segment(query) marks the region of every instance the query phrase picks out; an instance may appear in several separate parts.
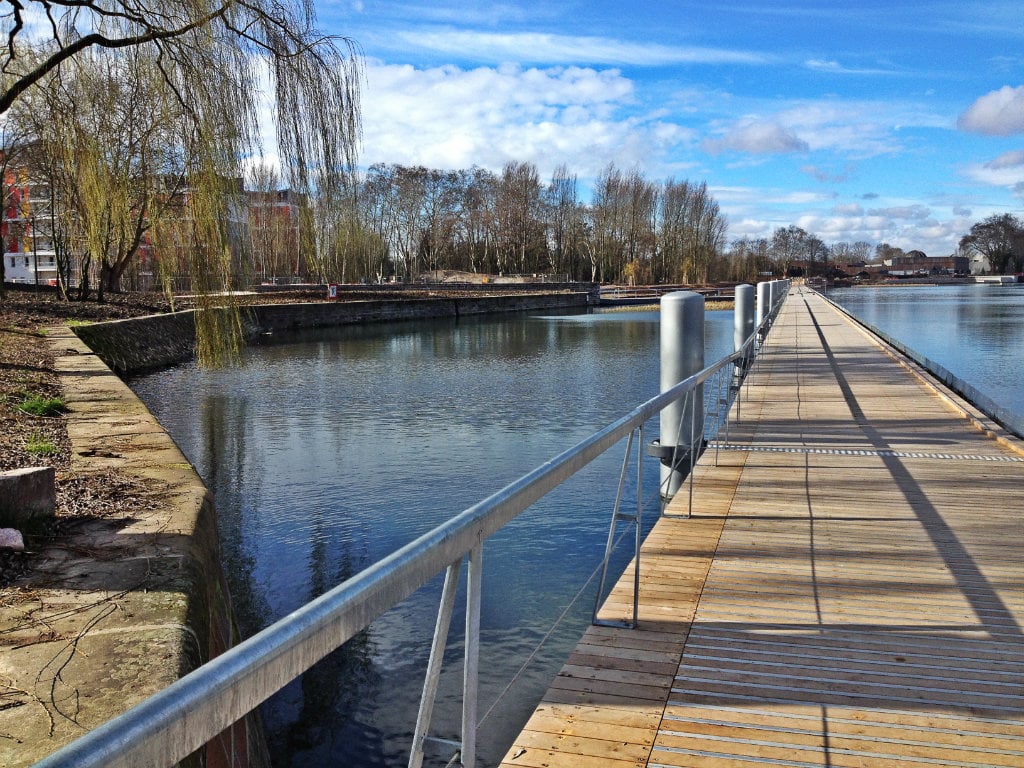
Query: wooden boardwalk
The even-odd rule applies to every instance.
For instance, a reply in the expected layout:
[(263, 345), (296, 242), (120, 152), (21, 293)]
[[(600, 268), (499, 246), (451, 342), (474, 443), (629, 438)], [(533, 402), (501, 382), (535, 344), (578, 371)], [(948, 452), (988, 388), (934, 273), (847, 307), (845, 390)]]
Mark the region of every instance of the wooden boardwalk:
[[(686, 520), (683, 492), (647, 538), (641, 554), (640, 629), (590, 628), (501, 764), (507, 768), (577, 766), (836, 766), (1024, 766), (1024, 448), (816, 296), (794, 288), (770, 334), (759, 366), (747, 380), (739, 422), (731, 427), (728, 449), (706, 452), (694, 475), (694, 516)], [(632, 607), (630, 568), (603, 608), (606, 617), (626, 616)]]

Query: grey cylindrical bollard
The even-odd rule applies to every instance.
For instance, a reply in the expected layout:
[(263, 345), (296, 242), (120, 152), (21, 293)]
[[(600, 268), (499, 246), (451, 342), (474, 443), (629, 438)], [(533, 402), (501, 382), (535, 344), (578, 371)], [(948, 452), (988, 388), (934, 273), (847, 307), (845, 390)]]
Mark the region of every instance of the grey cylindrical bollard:
[(738, 351), (755, 328), (755, 290), (753, 286), (745, 284), (735, 286), (734, 303), (734, 351)]
[[(660, 381), (661, 391), (666, 391), (688, 377), (702, 370), (704, 366), (704, 297), (693, 292), (679, 291), (664, 295), (660, 301)], [(664, 409), (660, 415), (660, 442), (663, 452), (675, 447), (674, 455), (677, 461), (703, 443), (703, 387), (699, 386), (694, 394), (680, 400)], [(661, 466), (661, 487), (663, 496), (670, 497), (677, 492), (689, 468), (689, 460), (682, 471), (672, 468), (673, 455), (666, 455)]]
[(770, 292), (770, 282), (759, 282), (757, 285), (757, 299), (756, 304), (755, 327), (760, 328), (769, 314), (771, 297)]

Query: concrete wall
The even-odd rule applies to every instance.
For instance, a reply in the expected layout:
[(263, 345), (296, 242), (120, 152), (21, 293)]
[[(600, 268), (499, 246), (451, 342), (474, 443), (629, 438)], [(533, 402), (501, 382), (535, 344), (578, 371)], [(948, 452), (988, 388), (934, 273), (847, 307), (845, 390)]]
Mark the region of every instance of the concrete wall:
[[(338, 294), (353, 294), (358, 295), (371, 294), (421, 293), (425, 291), (444, 290), (457, 290), (463, 293), (477, 292), (490, 295), (499, 294), (503, 292), (518, 293), (584, 292), (590, 295), (592, 304), (597, 304), (600, 298), (600, 284), (584, 282), (547, 282), (515, 277), (492, 278), (485, 283), (482, 278), (476, 281), (461, 281), (457, 280), (424, 282), (394, 283), (336, 284)], [(288, 285), (258, 285), (251, 288), (257, 293), (277, 293), (321, 291), (326, 295), (327, 285), (292, 284)]]
[[(442, 298), (421, 298), (251, 305), (242, 309), (245, 330), (250, 339), (263, 333), (381, 322), (450, 317), (454, 318), (497, 313), (564, 309), (588, 306), (590, 301), (588, 292), (561, 292)], [(185, 311), (136, 319), (100, 323), (75, 327), (75, 333), (112, 368), (124, 376), (189, 360), (195, 354), (195, 325), (193, 311)]]
[(195, 353), (195, 326), (193, 311), (184, 311), (134, 319), (122, 320), (73, 327), (76, 335), (109, 366), (120, 374), (125, 374), (170, 365), (190, 359)]

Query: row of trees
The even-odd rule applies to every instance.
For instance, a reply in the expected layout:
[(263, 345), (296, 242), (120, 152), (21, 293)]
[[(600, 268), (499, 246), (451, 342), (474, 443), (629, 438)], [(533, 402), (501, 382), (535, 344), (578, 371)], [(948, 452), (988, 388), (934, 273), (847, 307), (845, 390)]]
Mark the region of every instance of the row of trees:
[(705, 184), (682, 181), (652, 182), (637, 170), (625, 172), (610, 164), (598, 179), (591, 204), (580, 201), (577, 178), (562, 165), (545, 184), (533, 163), (509, 162), (499, 175), (481, 168), (451, 171), (393, 165), (373, 165), (344, 199), (328, 200), (318, 194), (310, 201), (304, 253), (313, 254), (311, 268), (319, 280), (382, 279), (394, 275), (401, 279), (416, 279), (423, 271), (454, 270), (486, 274), (550, 274), (575, 280), (651, 282), (702, 282), (708, 280), (724, 247), (726, 221)]

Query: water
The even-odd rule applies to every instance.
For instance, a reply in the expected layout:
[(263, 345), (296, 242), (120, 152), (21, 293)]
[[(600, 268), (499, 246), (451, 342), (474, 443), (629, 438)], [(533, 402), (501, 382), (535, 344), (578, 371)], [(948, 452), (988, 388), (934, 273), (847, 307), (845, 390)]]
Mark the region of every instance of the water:
[[(241, 632), (248, 636), (602, 428), (658, 392), (658, 315), (652, 311), (539, 317), (519, 316), (350, 328), (268, 339), (270, 343), (248, 350), (244, 368), (210, 372), (188, 365), (140, 378), (131, 384), (174, 438), (215, 494), (226, 571)], [(484, 766), (498, 762), (588, 624), (595, 596), (594, 582), (572, 603), (601, 561), (622, 453), (614, 449), (496, 535), (484, 548), (480, 713), (487, 713), (524, 661), (572, 604), (536, 658), (482, 722), (479, 756)], [(405, 766), (440, 592), (440, 577), (269, 701), (263, 709), (275, 766)], [(458, 738), (462, 615), (456, 616), (432, 734)], [(707, 313), (707, 361), (731, 352), (733, 312)], [(644, 495), (656, 497), (657, 466), (649, 461)], [(614, 573), (621, 572), (629, 553), (623, 545)], [(647, 528), (655, 518), (656, 502), (648, 507)]]
[(1024, 286), (971, 285), (943, 286), (863, 287), (830, 290), (827, 295), (860, 319), (889, 334), (917, 352), (941, 365), (1014, 414), (1024, 423)]

